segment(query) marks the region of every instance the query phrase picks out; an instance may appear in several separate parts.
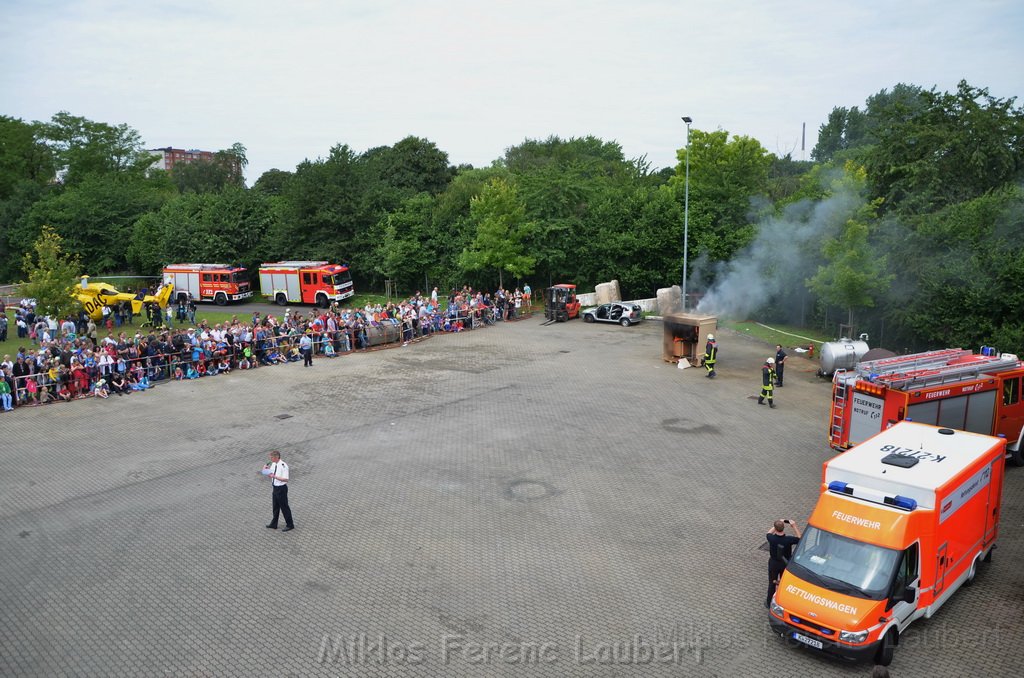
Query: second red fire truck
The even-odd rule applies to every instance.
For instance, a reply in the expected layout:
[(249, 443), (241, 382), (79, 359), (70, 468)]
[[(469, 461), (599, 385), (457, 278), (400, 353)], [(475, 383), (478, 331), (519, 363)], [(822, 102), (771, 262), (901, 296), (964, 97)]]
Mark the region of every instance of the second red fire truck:
[(348, 266), (335, 264), (324, 261), (284, 261), (262, 264), (259, 270), (262, 295), (268, 300), (283, 306), (289, 304), (314, 304), (326, 309), (333, 302), (339, 302), (354, 295), (354, 288)]
[(163, 268), (163, 283), (173, 285), (173, 301), (187, 300), (189, 296), (196, 301), (211, 301), (219, 305), (224, 305), (231, 301), (238, 301), (253, 296), (246, 268), (221, 264), (192, 264), (169, 264)]
[(979, 355), (964, 349), (948, 349), (862, 362), (851, 370), (840, 370), (834, 375), (829, 437), (832, 448), (843, 450), (862, 442), (899, 421), (908, 420), (978, 433), (1006, 437), (1008, 455), (1014, 465), (1024, 466), (1024, 365), (1016, 355), (984, 347)]

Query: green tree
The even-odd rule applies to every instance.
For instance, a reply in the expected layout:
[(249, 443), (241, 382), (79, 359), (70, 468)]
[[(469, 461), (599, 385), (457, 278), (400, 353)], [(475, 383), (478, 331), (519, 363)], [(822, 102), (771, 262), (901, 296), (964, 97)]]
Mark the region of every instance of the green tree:
[(382, 183), (396, 190), (403, 196), (407, 197), (423, 192), (435, 195), (443, 191), (454, 176), (454, 170), (449, 164), (448, 155), (437, 148), (432, 141), (409, 135), (391, 147), (380, 147), (369, 150), (363, 154), (362, 160), (366, 162), (369, 171)]
[(852, 160), (862, 161), (863, 151), (878, 142), (880, 130), (896, 121), (903, 120), (925, 107), (921, 87), (899, 83), (890, 90), (884, 89), (868, 98), (863, 111), (855, 106), (851, 108), (837, 107), (831, 112), (826, 123), (820, 127), (817, 143), (811, 153), (812, 159), (821, 162)]
[(411, 291), (424, 288), (426, 279), (438, 280), (445, 272), (438, 267), (442, 253), (443, 242), (437, 238), (432, 219), (434, 198), (424, 192), (404, 201), (400, 208), (391, 212), (382, 219), (375, 260), (377, 273), (396, 282), (399, 289)]
[[(879, 201), (864, 203), (845, 224), (838, 236), (826, 238), (822, 247), (822, 253), (827, 263), (819, 267), (817, 273), (806, 282), (807, 286), (826, 303), (844, 308), (847, 313), (847, 322), (853, 325), (855, 309), (873, 307), (878, 297), (887, 291), (895, 276), (888, 272), (888, 260), (886, 256), (876, 254), (869, 241), (872, 225), (876, 220)], [(838, 183), (863, 190), (867, 176), (862, 168), (854, 168), (848, 164), (846, 174), (836, 182), (835, 190), (839, 190)]]
[(358, 155), (347, 146), (338, 145), (330, 149), (329, 157), (300, 163), (293, 177), (285, 185), (280, 200), (280, 217), (268, 235), (267, 249), (271, 257), (328, 259), (353, 263), (353, 274), (359, 283), (367, 282), (374, 270), (372, 233), (381, 216), (400, 203), (382, 204), (372, 192), (377, 184)]
[(44, 225), (38, 238), (33, 245), (34, 256), (30, 253), (25, 254), (23, 265), (27, 278), (22, 287), (22, 294), (37, 300), (37, 309), (40, 313), (60, 318), (68, 315), (79, 304), (72, 295), (75, 280), (81, 273), (78, 257), (64, 253), (61, 236), (48, 225)]
[(877, 131), (878, 141), (864, 157), (875, 196), (883, 198), (886, 210), (899, 209), (903, 214), (929, 212), (972, 199), (1024, 176), (1024, 109), (1014, 106), (1015, 98), (999, 99), (990, 95), (988, 90), (973, 87), (961, 80), (955, 93), (946, 93), (933, 90), (921, 93), (921, 106), (910, 112), (896, 106), (895, 111)]
[(476, 235), (470, 247), (464, 250), (458, 261), (464, 270), (471, 271), (494, 268), (499, 274), (499, 287), (503, 287), (503, 273), (507, 272), (521, 278), (534, 272), (535, 258), (526, 253), (525, 241), (536, 227), (526, 219), (526, 210), (513, 185), (500, 179), (495, 179), (486, 185), (480, 195), (471, 200), (470, 215), (476, 226)]
[(140, 273), (155, 274), (167, 263), (197, 260), (211, 262), (242, 263), (250, 268), (259, 263), (264, 253), (262, 249), (264, 238), (276, 218), (271, 199), (257, 191), (247, 191), (238, 187), (229, 187), (218, 193), (188, 193), (167, 202), (157, 211), (146, 213), (133, 223), (127, 257), (133, 268)]
[(1011, 184), (974, 199), (913, 219), (911, 227), (893, 226), (881, 243), (901, 265), (895, 269), (899, 275), (893, 285), (900, 293), (893, 296), (885, 310), (889, 333), (903, 346), (928, 347), (996, 345), (1002, 350), (1015, 353), (1024, 352), (1024, 320), (1019, 312), (1024, 306), (1024, 287), (1019, 283), (1024, 277), (1024, 188)]
[[(713, 261), (726, 261), (751, 241), (756, 231), (752, 217), (754, 198), (767, 194), (772, 157), (754, 138), (735, 135), (730, 139), (727, 131), (706, 132), (692, 129), (690, 136), (690, 161), (689, 184), (690, 213), (689, 217), (691, 258), (703, 254)], [(679, 161), (672, 184), (680, 201), (684, 199), (686, 147), (676, 153)]]
[(175, 193), (164, 173), (157, 173), (149, 179), (139, 174), (90, 174), (78, 184), (50, 194), (33, 205), (26, 216), (26, 228), (22, 231), (26, 242), (35, 238), (43, 224), (48, 224), (61, 236), (68, 251), (78, 255), (91, 274), (125, 271), (127, 264), (127, 248), (131, 238), (133, 223), (143, 215), (157, 209)]
[(42, 131), (56, 157), (58, 167), (63, 168), (63, 184), (68, 185), (78, 184), (91, 174), (121, 173), (128, 172), (140, 174), (153, 164), (152, 156), (144, 150), (138, 132), (125, 124), (113, 126), (106, 123), (96, 122), (63, 111), (54, 115), (49, 123), (42, 123)]
[(0, 115), (0, 201), (7, 200), (16, 192), (19, 184), (23, 182), (30, 182), (42, 187), (54, 179), (55, 169), (53, 154), (42, 138), (42, 130), (39, 123), (25, 124), (22, 120)]
[(294, 173), (283, 171), (275, 168), (265, 171), (253, 185), (253, 190), (257, 191), (269, 196), (279, 196), (284, 192), (285, 186), (292, 177)]

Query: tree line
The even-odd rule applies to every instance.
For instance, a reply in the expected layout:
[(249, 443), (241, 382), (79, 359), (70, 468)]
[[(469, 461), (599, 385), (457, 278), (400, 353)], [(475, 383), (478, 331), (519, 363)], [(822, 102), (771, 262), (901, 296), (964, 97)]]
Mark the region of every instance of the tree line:
[(842, 321), (873, 333), (894, 349), (991, 343), (1007, 350), (1024, 347), (1022, 173), (1024, 169), (1024, 114), (1013, 99), (1001, 99), (964, 82), (952, 93), (902, 84), (869, 97), (863, 107), (835, 108), (821, 128), (809, 162), (771, 154), (754, 139), (720, 130), (694, 129), (674, 168), (654, 169), (645, 157), (627, 158), (617, 143), (592, 137), (529, 139), (509, 148), (488, 167), (452, 166), (446, 153), (429, 140), (413, 136), (360, 153), (342, 143), (290, 170), (269, 169), (248, 188), (234, 168), (246, 166), (245, 147), (237, 142), (210, 161), (155, 172), (137, 131), (60, 112), (44, 123), (0, 116), (0, 282), (24, 280), (33, 266), (32, 249), (47, 225), (86, 273), (155, 275), (165, 263), (188, 260), (238, 263), (253, 269), (264, 261), (314, 258), (350, 263), (358, 287), (381, 290), (389, 278), (404, 292), (469, 283), (483, 289), (529, 281), (535, 289), (553, 282), (574, 282), (583, 289), (617, 278), (627, 299), (652, 296), (657, 288), (681, 282), (686, 155), (689, 151), (689, 290), (745, 297), (744, 313), (775, 321), (801, 321), (830, 327)]

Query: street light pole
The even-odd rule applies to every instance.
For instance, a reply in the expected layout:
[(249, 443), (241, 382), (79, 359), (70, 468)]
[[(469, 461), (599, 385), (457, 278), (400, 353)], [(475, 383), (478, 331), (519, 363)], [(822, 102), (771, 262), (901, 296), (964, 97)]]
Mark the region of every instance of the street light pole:
[(685, 162), (684, 214), (684, 249), (683, 272), (681, 290), (683, 312), (685, 313), (687, 309), (687, 293), (686, 289), (688, 273), (687, 269), (688, 263), (688, 200), (689, 178), (689, 149), (690, 127), (693, 118), (684, 115), (682, 119), (686, 125), (687, 130), (685, 151), (686, 155)]

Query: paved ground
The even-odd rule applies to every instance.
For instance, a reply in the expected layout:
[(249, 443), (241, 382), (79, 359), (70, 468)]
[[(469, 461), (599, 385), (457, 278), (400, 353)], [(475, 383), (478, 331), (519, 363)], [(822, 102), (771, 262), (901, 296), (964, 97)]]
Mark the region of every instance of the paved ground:
[[(547, 327), (530, 320), (384, 351), (211, 378), (108, 401), (85, 401), (0, 415), (1, 515), (0, 675), (9, 676), (781, 676), (858, 676), (871, 671), (786, 647), (768, 631), (763, 603), (767, 555), (758, 548), (772, 519), (785, 516), (804, 522), (812, 507), (824, 459), (828, 385), (815, 380), (811, 364), (793, 359), (776, 411), (755, 405), (760, 363), (769, 348), (721, 331), (720, 379), (708, 381), (698, 369), (680, 371), (660, 360), (660, 322), (628, 329), (575, 322)], [(1019, 675), (1021, 656), (1024, 469), (1010, 469), (1005, 494), (1002, 544), (991, 567), (929, 622), (919, 622), (895, 657), (893, 676)], [(274, 446), (292, 466), (291, 498), (298, 528), (289, 534), (267, 530), (271, 490), (257, 471)], [(645, 663), (655, 643), (666, 653)]]

